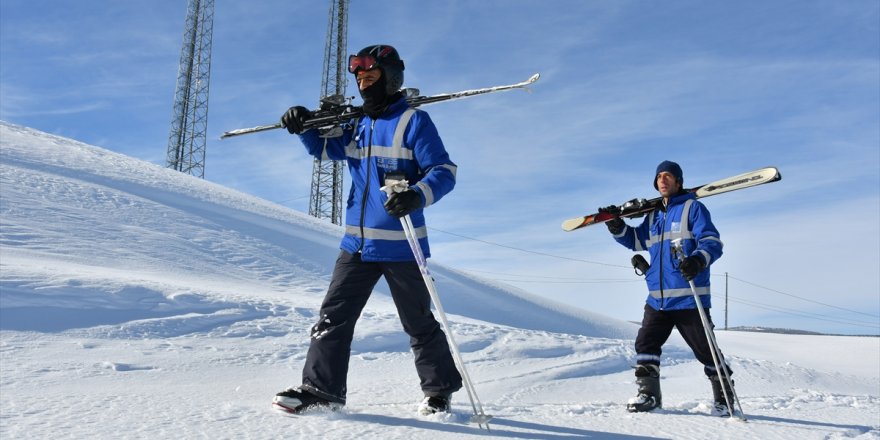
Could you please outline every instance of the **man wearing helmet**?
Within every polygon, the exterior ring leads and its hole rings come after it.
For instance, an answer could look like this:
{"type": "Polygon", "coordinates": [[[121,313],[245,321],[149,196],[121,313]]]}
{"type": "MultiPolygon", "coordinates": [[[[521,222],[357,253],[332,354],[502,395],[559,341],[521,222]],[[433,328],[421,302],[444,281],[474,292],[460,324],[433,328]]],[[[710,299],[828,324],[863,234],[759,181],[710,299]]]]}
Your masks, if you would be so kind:
{"type": "Polygon", "coordinates": [[[278,393],[273,400],[274,407],[292,414],[317,407],[335,408],[345,404],[350,350],[355,324],[380,277],[385,277],[404,329],[409,336],[421,387],[425,396],[418,410],[424,415],[448,411],[450,395],[462,387],[462,379],[455,365],[443,330],[432,314],[429,294],[399,220],[402,216],[410,216],[424,254],[430,256],[423,209],[435,203],[452,190],[455,184],[456,165],[451,161],[428,113],[410,107],[400,90],[403,83],[404,63],[391,45],[372,45],[349,57],[349,71],[354,75],[363,101],[364,117],[344,125],[341,133],[325,134],[302,128],[312,114],[303,106],[292,107],[280,119],[291,134],[298,134],[310,155],[325,160],[347,160],[352,181],[347,205],[345,231],[329,288],[321,307],[319,320],[312,328],[310,345],[302,375],[302,385],[278,393]],[[410,185],[409,190],[388,196],[380,189],[386,181],[406,179],[410,185]]]}

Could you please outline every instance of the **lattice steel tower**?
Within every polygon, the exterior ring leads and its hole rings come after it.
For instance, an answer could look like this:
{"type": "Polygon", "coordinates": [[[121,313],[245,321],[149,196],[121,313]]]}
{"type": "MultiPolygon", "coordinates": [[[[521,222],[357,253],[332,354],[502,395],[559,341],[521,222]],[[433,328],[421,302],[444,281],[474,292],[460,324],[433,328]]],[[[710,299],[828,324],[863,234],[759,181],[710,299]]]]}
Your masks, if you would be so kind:
{"type": "Polygon", "coordinates": [[[208,112],[208,96],[210,75],[214,5],[214,0],[189,0],[182,45],[167,153],[167,167],[202,178],[204,177],[206,136],[208,112]]]}
{"type": "MultiPolygon", "coordinates": [[[[349,0],[330,0],[328,27],[325,48],[323,73],[321,89],[321,100],[333,96],[344,96],[347,84],[347,24],[349,0]]],[[[318,218],[328,218],[333,224],[342,225],[342,202],[344,161],[322,160],[315,158],[313,165],[313,173],[309,214],[318,218]]]]}

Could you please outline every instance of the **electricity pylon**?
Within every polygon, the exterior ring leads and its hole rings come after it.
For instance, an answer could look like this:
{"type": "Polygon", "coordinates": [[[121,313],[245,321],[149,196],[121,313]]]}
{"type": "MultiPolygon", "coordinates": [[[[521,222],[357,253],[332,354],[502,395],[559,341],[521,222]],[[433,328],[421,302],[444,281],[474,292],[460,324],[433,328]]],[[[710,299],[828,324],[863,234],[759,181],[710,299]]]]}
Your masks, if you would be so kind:
{"type": "MultiPolygon", "coordinates": [[[[323,73],[321,89],[321,100],[333,96],[344,96],[347,84],[347,24],[349,0],[330,0],[328,27],[325,48],[323,73]]],[[[313,173],[309,214],[318,218],[329,219],[333,224],[342,225],[342,202],[344,161],[323,160],[316,158],[313,164],[313,173]]]]}
{"type": "Polygon", "coordinates": [[[206,135],[208,114],[208,94],[209,88],[214,10],[214,0],[189,0],[180,60],[167,153],[167,167],[204,179],[206,135]]]}

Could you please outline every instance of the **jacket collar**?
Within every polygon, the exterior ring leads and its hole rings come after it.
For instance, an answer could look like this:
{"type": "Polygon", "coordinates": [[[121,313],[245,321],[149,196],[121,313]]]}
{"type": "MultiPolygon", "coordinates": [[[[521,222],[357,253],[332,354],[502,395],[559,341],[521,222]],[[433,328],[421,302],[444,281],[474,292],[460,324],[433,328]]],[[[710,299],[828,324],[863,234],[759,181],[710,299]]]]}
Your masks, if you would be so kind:
{"type": "Polygon", "coordinates": [[[696,194],[691,192],[680,191],[677,195],[670,197],[668,204],[666,205],[661,204],[659,209],[665,212],[667,211],[669,207],[681,204],[685,202],[690,199],[696,199],[696,194]]]}

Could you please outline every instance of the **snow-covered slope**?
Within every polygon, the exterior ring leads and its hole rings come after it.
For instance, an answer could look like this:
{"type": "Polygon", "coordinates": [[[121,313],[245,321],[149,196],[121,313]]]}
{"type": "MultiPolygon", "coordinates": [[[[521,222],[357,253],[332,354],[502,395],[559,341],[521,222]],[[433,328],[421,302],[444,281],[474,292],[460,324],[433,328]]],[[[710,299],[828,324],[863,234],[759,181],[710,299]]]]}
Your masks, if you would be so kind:
{"type": "MultiPolygon", "coordinates": [[[[4,281],[6,307],[17,307],[15,318],[10,317],[3,328],[41,330],[63,328],[59,322],[46,327],[26,314],[26,309],[41,313],[47,305],[62,315],[65,309],[112,309],[150,316],[218,308],[211,304],[224,297],[262,299],[265,291],[296,293],[322,291],[336,256],[342,229],[289,209],[189,176],[98,148],[7,124],[3,126],[3,211],[4,281]],[[33,260],[53,262],[49,267],[33,260]]],[[[634,325],[551,302],[510,287],[494,285],[448,268],[432,267],[447,312],[504,325],[601,337],[626,337],[634,335],[634,325]]],[[[315,306],[310,298],[303,305],[315,306]]],[[[387,285],[378,290],[387,295],[387,285]]]]}
{"type": "Polygon", "coordinates": [[[449,416],[419,417],[413,413],[420,395],[406,336],[401,329],[384,283],[379,284],[358,325],[352,356],[348,406],[339,413],[290,418],[269,411],[272,394],[297,382],[308,343],[307,328],[312,325],[336,258],[341,229],[289,209],[186,175],[71,140],[0,122],[0,438],[452,438],[483,437],[520,438],[880,438],[880,339],[719,333],[719,342],[733,362],[743,406],[751,423],[732,422],[708,416],[709,387],[687,348],[674,339],[664,353],[663,381],[665,410],[655,414],[626,414],[623,404],[634,390],[630,368],[635,325],[547,301],[517,289],[491,283],[436,264],[431,267],[454,331],[487,412],[496,416],[491,435],[466,422],[469,406],[466,394],[455,395],[455,411],[449,416]]]}

